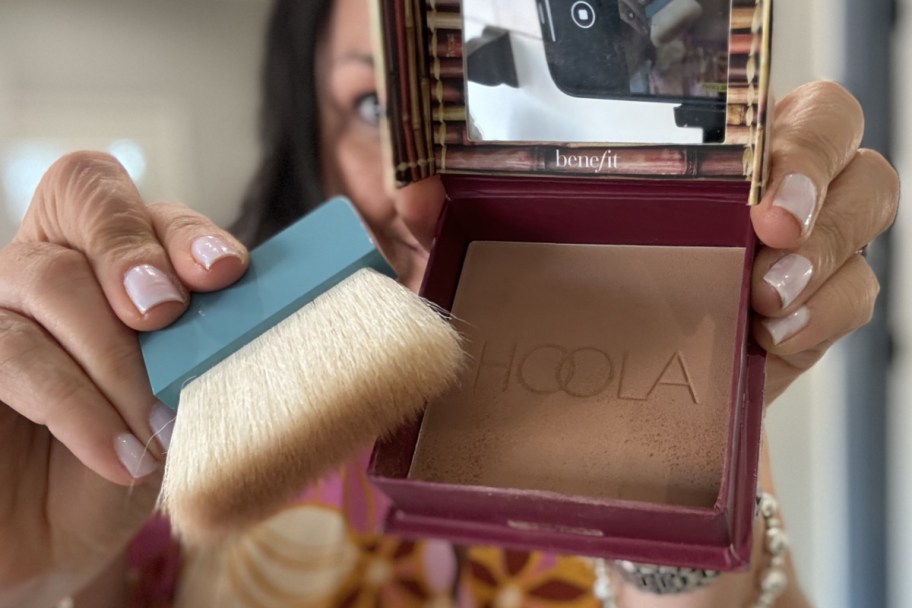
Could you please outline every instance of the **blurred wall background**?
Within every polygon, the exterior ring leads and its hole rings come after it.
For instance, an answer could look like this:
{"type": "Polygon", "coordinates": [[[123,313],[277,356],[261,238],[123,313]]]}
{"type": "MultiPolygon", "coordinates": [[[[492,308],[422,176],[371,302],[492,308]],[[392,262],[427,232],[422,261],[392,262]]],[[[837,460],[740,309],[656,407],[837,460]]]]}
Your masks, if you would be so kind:
{"type": "MultiPolygon", "coordinates": [[[[895,359],[892,368],[888,407],[888,517],[887,521],[888,539],[889,606],[896,608],[912,605],[912,524],[912,349],[912,215],[909,207],[910,197],[905,195],[894,232],[894,266],[890,286],[891,322],[894,334],[895,359]]],[[[912,106],[909,102],[912,97],[912,0],[898,0],[894,50],[895,58],[893,71],[895,120],[893,131],[895,135],[895,161],[904,180],[905,193],[912,189],[912,106]]]]}
{"type": "MultiPolygon", "coordinates": [[[[87,148],[113,150],[132,173],[147,200],[172,199],[191,204],[224,225],[232,219],[255,166],[258,150],[255,136],[261,39],[269,6],[268,0],[79,0],[1,0],[0,5],[0,244],[10,239],[40,176],[53,159],[69,149],[87,148]]],[[[912,222],[905,213],[893,234],[893,246],[876,253],[887,262],[882,279],[889,288],[879,320],[895,346],[889,406],[878,394],[869,371],[887,373],[883,332],[835,350],[770,410],[768,420],[777,480],[802,582],[819,606],[830,608],[888,605],[897,608],[912,606],[912,551],[907,549],[912,543],[912,415],[905,396],[912,392],[912,363],[904,347],[912,336],[910,253],[912,222]],[[871,393],[870,403],[859,406],[855,388],[871,393]]],[[[894,56],[893,64],[878,67],[891,72],[894,100],[912,99],[908,75],[912,66],[912,0],[901,0],[895,47],[887,30],[876,32],[893,0],[779,0],[776,6],[774,86],[779,96],[801,83],[820,78],[858,82],[858,62],[880,51],[894,56]]],[[[896,103],[894,116],[878,107],[868,120],[893,134],[894,159],[907,176],[912,168],[912,114],[905,103],[896,103]]],[[[863,82],[861,93],[880,95],[884,89],[863,82]]],[[[868,78],[883,80],[870,68],[868,78]]]]}
{"type": "Polygon", "coordinates": [[[0,213],[0,241],[8,240],[35,183],[51,159],[72,148],[112,149],[133,174],[147,200],[170,199],[197,206],[222,224],[231,220],[257,159],[255,131],[261,40],[269,5],[266,0],[79,0],[3,0],[0,4],[0,131],[3,141],[0,195],[6,203],[0,213]]]}

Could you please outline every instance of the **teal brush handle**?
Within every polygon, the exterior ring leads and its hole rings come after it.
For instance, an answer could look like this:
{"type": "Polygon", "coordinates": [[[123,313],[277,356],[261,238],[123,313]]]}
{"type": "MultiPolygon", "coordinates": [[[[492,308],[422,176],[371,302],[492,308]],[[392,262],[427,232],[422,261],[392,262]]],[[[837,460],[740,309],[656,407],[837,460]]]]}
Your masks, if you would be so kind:
{"type": "Polygon", "coordinates": [[[200,375],[358,270],[372,268],[391,277],[396,275],[377,250],[353,207],[347,199],[334,198],[252,251],[249,271],[235,284],[218,292],[193,294],[189,308],[181,318],[165,329],[140,335],[140,344],[153,391],[158,398],[172,408],[177,408],[181,389],[187,382],[200,375]]]}
{"type": "Polygon", "coordinates": [[[655,0],[649,4],[645,7],[644,11],[648,19],[652,19],[655,15],[674,0],[655,0]]]}

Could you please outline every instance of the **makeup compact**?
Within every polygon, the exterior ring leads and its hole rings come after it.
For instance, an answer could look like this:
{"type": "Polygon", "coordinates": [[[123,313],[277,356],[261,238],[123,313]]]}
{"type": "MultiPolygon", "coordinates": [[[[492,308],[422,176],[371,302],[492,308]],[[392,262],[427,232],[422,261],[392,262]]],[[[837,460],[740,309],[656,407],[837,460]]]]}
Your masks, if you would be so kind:
{"type": "Polygon", "coordinates": [[[375,3],[382,43],[379,64],[388,110],[388,140],[397,186],[439,173],[447,195],[421,293],[446,311],[465,339],[468,361],[457,387],[429,403],[422,416],[377,442],[371,463],[370,478],[391,500],[387,531],[407,536],[438,537],[465,544],[502,546],[720,570],[745,568],[751,553],[763,408],[764,354],[751,338],[749,288],[756,241],[749,216],[763,183],[770,12],[769,0],[655,0],[634,11],[622,0],[395,0],[375,3]]]}

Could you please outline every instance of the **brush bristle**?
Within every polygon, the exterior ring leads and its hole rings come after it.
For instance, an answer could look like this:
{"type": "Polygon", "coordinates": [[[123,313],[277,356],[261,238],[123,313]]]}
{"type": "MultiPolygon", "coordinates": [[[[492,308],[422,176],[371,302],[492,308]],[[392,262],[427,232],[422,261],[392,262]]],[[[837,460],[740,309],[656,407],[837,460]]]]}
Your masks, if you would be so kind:
{"type": "Polygon", "coordinates": [[[176,533],[188,542],[210,541],[268,517],[318,477],[415,414],[454,383],[464,358],[458,334],[429,304],[388,277],[363,269],[342,282],[183,388],[165,470],[160,506],[170,517],[176,533]]]}

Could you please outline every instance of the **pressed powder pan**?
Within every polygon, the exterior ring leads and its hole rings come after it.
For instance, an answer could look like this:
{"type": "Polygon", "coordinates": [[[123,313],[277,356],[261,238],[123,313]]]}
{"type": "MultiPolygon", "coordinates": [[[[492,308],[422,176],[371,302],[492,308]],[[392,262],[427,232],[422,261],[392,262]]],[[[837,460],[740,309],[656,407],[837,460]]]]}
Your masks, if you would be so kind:
{"type": "Polygon", "coordinates": [[[470,359],[457,389],[430,404],[425,414],[409,477],[429,481],[558,492],[566,494],[711,508],[720,493],[730,408],[732,368],[745,250],[737,247],[671,247],[475,242],[469,246],[452,311],[466,340],[470,359]]]}

